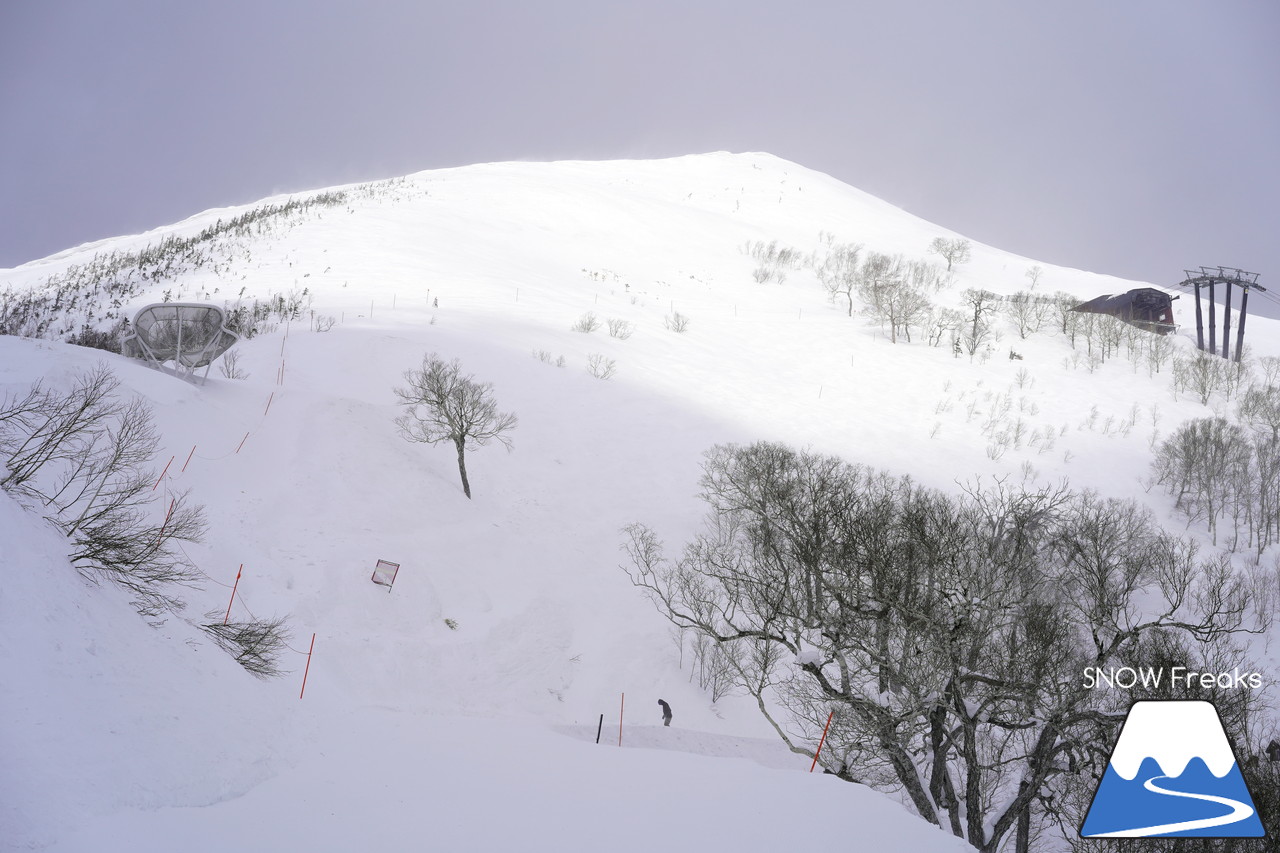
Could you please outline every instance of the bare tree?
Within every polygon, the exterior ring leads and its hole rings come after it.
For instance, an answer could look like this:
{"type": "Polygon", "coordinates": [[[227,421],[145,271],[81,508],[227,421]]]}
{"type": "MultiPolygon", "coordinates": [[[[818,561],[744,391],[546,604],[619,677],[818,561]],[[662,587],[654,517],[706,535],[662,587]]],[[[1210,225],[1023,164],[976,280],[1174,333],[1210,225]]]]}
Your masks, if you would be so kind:
{"type": "Polygon", "coordinates": [[[853,317],[854,295],[858,288],[859,280],[859,263],[862,245],[849,243],[832,247],[821,264],[815,267],[815,273],[833,302],[842,296],[846,303],[848,316],[853,317]]]}
{"type": "Polygon", "coordinates": [[[948,272],[952,271],[953,265],[957,263],[965,263],[969,261],[971,254],[971,242],[961,238],[948,239],[939,237],[933,240],[929,247],[929,251],[946,259],[948,272]]]}
{"type": "Polygon", "coordinates": [[[988,291],[977,289],[966,289],[962,295],[966,322],[961,330],[960,339],[971,360],[979,348],[995,336],[992,321],[999,307],[999,297],[988,291]]]}
{"type": "Polygon", "coordinates": [[[496,439],[509,450],[512,445],[507,433],[517,426],[516,415],[498,411],[491,384],[476,382],[471,375],[463,375],[458,360],[447,362],[434,353],[424,355],[421,368],[404,372],[407,387],[393,389],[402,404],[409,410],[395,421],[406,440],[433,444],[448,441],[455,445],[459,470],[464,493],[469,500],[472,496],[466,470],[465,453],[468,443],[483,446],[496,439]]]}
{"type": "Polygon", "coordinates": [[[917,261],[906,264],[905,273],[898,285],[890,291],[885,318],[891,327],[891,340],[895,342],[900,331],[909,343],[911,339],[910,328],[923,326],[930,316],[932,305],[927,294],[938,289],[938,282],[944,278],[938,269],[931,264],[917,261]]]}
{"type": "Polygon", "coordinates": [[[1280,443],[1280,386],[1254,384],[1249,387],[1241,397],[1237,405],[1237,415],[1253,429],[1274,443],[1280,443]]]}
{"type": "Polygon", "coordinates": [[[1052,304],[1058,315],[1062,334],[1067,338],[1074,349],[1080,320],[1085,315],[1074,310],[1080,304],[1080,300],[1070,294],[1060,291],[1052,296],[1052,304]]]}
{"type": "Polygon", "coordinates": [[[113,396],[119,383],[105,366],[101,364],[77,378],[71,390],[63,394],[47,389],[38,381],[24,393],[6,397],[0,415],[0,454],[5,471],[0,487],[10,492],[44,498],[37,476],[64,464],[86,463],[91,456],[90,449],[104,436],[109,421],[119,410],[113,396]]]}
{"type": "Polygon", "coordinates": [[[1207,405],[1215,392],[1224,389],[1224,374],[1230,368],[1226,362],[1216,356],[1202,352],[1197,352],[1187,357],[1175,357],[1173,364],[1173,382],[1175,393],[1179,390],[1188,390],[1203,404],[1207,405]]]}
{"type": "Polygon", "coordinates": [[[926,328],[928,343],[932,346],[939,346],[945,338],[950,338],[958,339],[959,333],[965,321],[964,313],[952,308],[945,308],[931,307],[926,323],[926,328]]]}
{"type": "Polygon", "coordinates": [[[1008,298],[1004,304],[1005,314],[1014,324],[1018,331],[1020,338],[1025,339],[1042,329],[1048,318],[1049,303],[1027,291],[1019,291],[1008,298]]]}
{"type": "Polygon", "coordinates": [[[1024,274],[1029,282],[1029,289],[1033,291],[1037,288],[1043,276],[1043,268],[1038,265],[1034,265],[1026,270],[1024,274]]]}
{"type": "Polygon", "coordinates": [[[1248,484],[1251,480],[1249,469],[1252,444],[1245,429],[1222,418],[1201,418],[1186,422],[1161,444],[1155,460],[1157,481],[1167,486],[1171,494],[1175,494],[1178,507],[1192,517],[1204,520],[1216,545],[1218,532],[1218,518],[1237,496],[1240,486],[1248,484]]]}
{"type": "MultiPolygon", "coordinates": [[[[219,369],[223,376],[229,379],[241,380],[249,378],[249,373],[241,368],[238,363],[239,356],[241,351],[237,349],[231,349],[226,352],[221,360],[219,369]]],[[[317,326],[317,331],[327,331],[328,329],[319,329],[317,326]]]]}
{"type": "Polygon", "coordinates": [[[247,671],[261,679],[281,675],[280,658],[284,650],[288,648],[289,635],[286,618],[256,619],[244,622],[222,622],[217,620],[217,613],[206,614],[207,622],[198,627],[210,635],[218,646],[230,654],[247,671]]]}
{"type": "Polygon", "coordinates": [[[787,271],[798,268],[802,262],[801,254],[798,250],[788,247],[779,248],[776,239],[767,244],[757,240],[746,244],[743,251],[759,263],[753,272],[753,278],[758,283],[765,283],[771,280],[781,284],[786,280],[787,271]]]}
{"type": "Polygon", "coordinates": [[[0,471],[8,469],[0,486],[24,501],[38,505],[46,518],[70,540],[70,561],[87,577],[104,577],[129,590],[140,613],[151,617],[180,609],[183,603],[170,591],[173,585],[194,585],[199,573],[177,545],[182,542],[199,542],[206,528],[201,507],[190,505],[185,492],[174,496],[159,519],[153,490],[154,472],[148,468],[159,444],[149,408],[139,399],[121,402],[116,394],[120,382],[101,364],[77,378],[71,389],[63,394],[35,385],[23,394],[8,397],[0,408],[0,471]]]}
{"type": "Polygon", "coordinates": [[[1147,340],[1145,353],[1148,372],[1148,376],[1155,376],[1165,364],[1173,356],[1174,350],[1173,336],[1156,334],[1150,336],[1147,340]]]}
{"type": "Polygon", "coordinates": [[[1280,433],[1280,395],[1273,389],[1253,386],[1243,396],[1236,410],[1248,428],[1217,418],[1199,418],[1184,423],[1160,445],[1153,460],[1154,480],[1163,485],[1189,519],[1203,521],[1216,544],[1218,540],[1220,518],[1228,513],[1232,523],[1230,549],[1237,549],[1242,531],[1260,555],[1280,537],[1280,446],[1275,439],[1280,433]]]}
{"type": "Polygon", "coordinates": [[[925,324],[931,307],[927,293],[936,289],[941,276],[936,268],[927,263],[907,261],[902,255],[890,256],[878,253],[870,253],[857,272],[855,281],[858,294],[866,304],[862,312],[889,329],[891,342],[896,343],[900,333],[910,342],[910,329],[925,324]]]}
{"type": "Polygon", "coordinates": [[[573,331],[590,334],[600,327],[600,321],[594,312],[587,311],[569,328],[573,331]]]}
{"type": "Polygon", "coordinates": [[[621,340],[625,340],[630,338],[634,332],[634,325],[632,322],[618,318],[609,318],[607,321],[608,331],[610,336],[621,340]]]}

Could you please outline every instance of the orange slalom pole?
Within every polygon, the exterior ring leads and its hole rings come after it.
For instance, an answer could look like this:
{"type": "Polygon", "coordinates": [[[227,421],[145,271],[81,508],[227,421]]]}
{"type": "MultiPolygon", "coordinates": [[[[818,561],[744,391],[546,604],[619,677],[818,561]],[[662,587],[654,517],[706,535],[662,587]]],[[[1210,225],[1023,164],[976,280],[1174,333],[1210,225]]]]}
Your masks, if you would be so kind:
{"type": "Polygon", "coordinates": [[[625,707],[625,691],[621,695],[620,717],[619,722],[619,731],[618,746],[622,745],[623,715],[625,707]]]}
{"type": "Polygon", "coordinates": [[[272,391],[269,397],[269,399],[264,410],[264,418],[268,412],[274,397],[274,391],[272,391]]]}
{"type": "Polygon", "coordinates": [[[163,522],[158,535],[156,544],[159,545],[163,540],[163,535],[172,514],[176,502],[176,498],[171,498],[170,505],[163,522]]]}
{"type": "Polygon", "coordinates": [[[175,457],[171,455],[171,458],[165,467],[160,476],[153,487],[153,491],[156,489],[167,473],[171,464],[175,457]]]}
{"type": "Polygon", "coordinates": [[[834,714],[834,709],[830,713],[817,749],[809,772],[813,772],[822,748],[824,744],[831,721],[834,714]]]}
{"type": "Polygon", "coordinates": [[[241,577],[243,566],[242,562],[239,567],[228,606],[226,614],[224,617],[224,625],[228,624],[230,610],[234,601],[239,581],[241,577]]]}
{"type": "Polygon", "coordinates": [[[180,472],[180,473],[184,473],[190,461],[194,454],[194,450],[196,449],[196,445],[194,445],[189,455],[180,472]]]}
{"type": "Polygon", "coordinates": [[[237,455],[245,442],[249,436],[249,432],[246,433],[240,444],[235,452],[237,455]]]}
{"type": "Polygon", "coordinates": [[[310,663],[315,641],[315,633],[313,633],[311,644],[308,654],[307,663],[304,672],[304,678],[302,684],[302,688],[300,692],[300,700],[305,692],[305,687],[309,670],[310,663]]]}

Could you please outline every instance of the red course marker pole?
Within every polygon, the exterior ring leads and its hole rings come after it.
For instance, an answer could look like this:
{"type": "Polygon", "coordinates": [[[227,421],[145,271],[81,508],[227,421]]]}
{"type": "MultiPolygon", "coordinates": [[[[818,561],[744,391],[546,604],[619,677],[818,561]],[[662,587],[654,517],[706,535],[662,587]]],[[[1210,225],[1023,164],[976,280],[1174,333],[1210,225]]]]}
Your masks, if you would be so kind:
{"type": "Polygon", "coordinates": [[[244,437],[238,446],[235,452],[237,454],[239,453],[245,442],[249,436],[249,432],[246,433],[244,437]]]}
{"type": "Polygon", "coordinates": [[[623,714],[625,707],[625,691],[621,696],[620,716],[619,723],[619,732],[618,745],[621,746],[622,742],[623,714]]]}
{"type": "Polygon", "coordinates": [[[809,772],[813,772],[815,767],[827,734],[834,713],[834,709],[830,713],[817,749],[809,772]]]}
{"type": "Polygon", "coordinates": [[[300,694],[300,700],[305,692],[306,679],[309,673],[309,667],[314,646],[316,633],[313,633],[310,649],[309,648],[306,667],[304,671],[304,677],[300,694]]]}
{"type": "Polygon", "coordinates": [[[238,583],[241,577],[243,564],[241,563],[237,573],[231,596],[224,621],[224,625],[228,624],[230,610],[235,597],[238,586],[238,583]]]}
{"type": "Polygon", "coordinates": [[[153,491],[157,488],[160,483],[164,478],[171,464],[175,457],[171,456],[171,458],[165,467],[160,476],[153,487],[153,491]]]}
{"type": "Polygon", "coordinates": [[[167,527],[167,524],[170,519],[176,503],[176,497],[171,499],[171,503],[170,504],[158,536],[157,545],[162,540],[164,532],[167,527]]]}
{"type": "Polygon", "coordinates": [[[268,412],[274,397],[274,391],[272,391],[269,397],[269,399],[264,410],[264,418],[268,412]]]}
{"type": "Polygon", "coordinates": [[[196,449],[196,445],[194,445],[189,455],[180,472],[180,473],[184,473],[190,461],[194,454],[194,450],[196,449]]]}

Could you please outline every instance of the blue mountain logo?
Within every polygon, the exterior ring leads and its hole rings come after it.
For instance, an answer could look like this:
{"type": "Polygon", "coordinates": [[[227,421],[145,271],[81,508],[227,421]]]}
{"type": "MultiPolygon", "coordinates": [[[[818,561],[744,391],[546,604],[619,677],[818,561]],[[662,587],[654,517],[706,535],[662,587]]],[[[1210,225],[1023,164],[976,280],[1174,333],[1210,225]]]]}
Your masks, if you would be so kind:
{"type": "Polygon", "coordinates": [[[1131,707],[1079,834],[1084,838],[1185,837],[1218,838],[1261,837],[1266,835],[1215,707],[1208,701],[1138,701],[1131,707]]]}

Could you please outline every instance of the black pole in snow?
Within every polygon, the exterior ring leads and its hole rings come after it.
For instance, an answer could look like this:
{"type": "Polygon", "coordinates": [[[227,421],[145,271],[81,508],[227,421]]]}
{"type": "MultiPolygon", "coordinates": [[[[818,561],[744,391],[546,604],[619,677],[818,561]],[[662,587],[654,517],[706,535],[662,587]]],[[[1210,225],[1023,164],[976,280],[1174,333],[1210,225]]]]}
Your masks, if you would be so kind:
{"type": "Polygon", "coordinates": [[[1222,356],[1225,360],[1229,360],[1231,304],[1231,289],[1232,283],[1229,279],[1225,284],[1224,324],[1223,327],[1223,349],[1222,356]]]}
{"type": "Polygon", "coordinates": [[[1210,354],[1216,354],[1217,349],[1216,342],[1216,323],[1214,293],[1214,280],[1210,278],[1208,284],[1209,348],[1210,354]]]}
{"type": "Polygon", "coordinates": [[[1238,331],[1235,360],[1238,364],[1241,362],[1243,347],[1243,342],[1245,327],[1245,322],[1247,315],[1247,299],[1249,291],[1248,285],[1243,286],[1242,301],[1238,331]]]}
{"type": "Polygon", "coordinates": [[[597,734],[596,743],[599,744],[602,731],[603,719],[603,712],[600,716],[597,734]]]}
{"type": "Polygon", "coordinates": [[[1203,312],[1201,302],[1201,282],[1195,281],[1196,312],[1197,343],[1199,351],[1204,351],[1205,347],[1203,328],[1203,312]]]}

